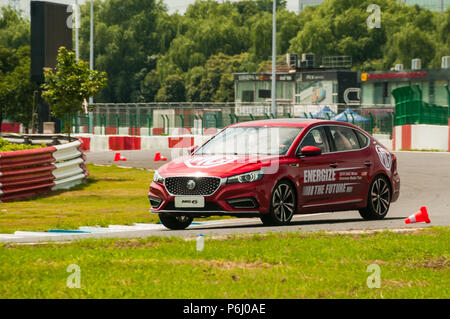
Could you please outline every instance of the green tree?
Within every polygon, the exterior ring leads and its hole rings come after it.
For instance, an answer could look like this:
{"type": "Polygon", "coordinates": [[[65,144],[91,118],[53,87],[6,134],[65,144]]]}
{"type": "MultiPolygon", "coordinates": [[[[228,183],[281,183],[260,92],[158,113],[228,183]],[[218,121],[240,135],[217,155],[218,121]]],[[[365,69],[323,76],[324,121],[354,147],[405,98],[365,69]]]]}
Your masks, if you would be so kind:
{"type": "MultiPolygon", "coordinates": [[[[175,19],[168,18],[166,13],[167,8],[159,1],[153,0],[110,0],[104,1],[96,0],[94,12],[96,21],[94,50],[95,54],[95,67],[99,70],[108,72],[109,85],[101,91],[97,101],[110,102],[132,102],[142,97],[141,86],[140,82],[151,69],[152,64],[148,64],[150,57],[166,50],[176,33],[175,19]],[[168,27],[169,23],[173,27],[168,27]]],[[[89,55],[90,23],[90,2],[81,7],[80,49],[82,58],[88,59],[89,55]]]]}
{"type": "Polygon", "coordinates": [[[159,90],[155,98],[157,102],[185,102],[186,98],[184,82],[184,78],[182,76],[175,74],[168,76],[164,82],[162,87],[159,90]]]}
{"type": "Polygon", "coordinates": [[[388,44],[390,48],[386,53],[386,57],[390,64],[401,63],[408,67],[411,63],[411,60],[415,58],[421,58],[423,67],[427,67],[433,58],[435,53],[435,47],[434,43],[426,33],[417,27],[408,24],[407,27],[393,35],[388,44]]]}
{"type": "Polygon", "coordinates": [[[33,91],[38,87],[30,81],[30,49],[27,45],[16,50],[4,48],[0,47],[0,131],[4,117],[22,124],[27,128],[32,120],[33,91]]]}
{"type": "Polygon", "coordinates": [[[10,6],[0,7],[0,45],[4,47],[17,49],[23,46],[29,45],[30,39],[30,25],[29,21],[21,17],[20,12],[15,10],[10,6]]]}
{"type": "Polygon", "coordinates": [[[193,68],[188,72],[187,78],[186,91],[186,95],[187,101],[192,102],[197,102],[201,101],[200,97],[201,95],[201,91],[200,84],[202,80],[202,78],[206,75],[206,71],[204,67],[202,66],[198,66],[193,68]]]}
{"type": "Polygon", "coordinates": [[[56,71],[50,70],[45,70],[45,82],[42,86],[43,89],[42,96],[49,104],[53,115],[57,118],[61,119],[68,114],[68,124],[67,131],[70,137],[71,129],[71,119],[72,115],[82,111],[82,105],[83,101],[91,96],[95,96],[101,88],[105,87],[107,82],[107,77],[105,72],[101,72],[94,70],[90,70],[88,64],[82,60],[76,61],[75,53],[67,50],[65,47],[61,47],[58,51],[56,71]]]}
{"type": "Polygon", "coordinates": [[[205,70],[198,86],[198,91],[199,101],[205,101],[226,102],[234,100],[234,81],[232,73],[238,72],[242,72],[245,70],[253,71],[256,69],[256,65],[250,61],[248,52],[239,55],[229,56],[221,53],[210,57],[205,66],[205,70]]]}

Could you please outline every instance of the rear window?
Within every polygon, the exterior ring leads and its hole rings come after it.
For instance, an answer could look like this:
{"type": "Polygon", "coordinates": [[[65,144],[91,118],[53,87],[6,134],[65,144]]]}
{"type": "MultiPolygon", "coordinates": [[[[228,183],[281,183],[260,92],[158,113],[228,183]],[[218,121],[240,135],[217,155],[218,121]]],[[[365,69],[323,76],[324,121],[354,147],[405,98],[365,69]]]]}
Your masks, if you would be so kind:
{"type": "Polygon", "coordinates": [[[359,131],[355,130],[355,132],[359,141],[360,147],[362,148],[366,147],[369,141],[368,137],[364,134],[359,131]]]}
{"type": "Polygon", "coordinates": [[[336,151],[344,151],[360,149],[360,143],[353,129],[345,127],[337,126],[330,126],[330,132],[335,145],[336,151]]]}

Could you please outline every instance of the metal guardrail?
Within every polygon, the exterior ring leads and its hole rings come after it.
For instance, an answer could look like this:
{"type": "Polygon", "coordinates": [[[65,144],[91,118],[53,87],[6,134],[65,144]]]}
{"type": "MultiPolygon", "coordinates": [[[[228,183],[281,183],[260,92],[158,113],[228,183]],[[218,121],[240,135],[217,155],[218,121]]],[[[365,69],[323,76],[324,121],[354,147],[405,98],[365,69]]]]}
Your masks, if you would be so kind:
{"type": "Polygon", "coordinates": [[[70,137],[70,139],[67,135],[61,134],[24,134],[8,133],[4,133],[0,135],[0,137],[12,143],[18,144],[31,145],[39,145],[43,143],[48,146],[52,146],[64,144],[76,141],[79,139],[75,137],[70,137]]]}
{"type": "Polygon", "coordinates": [[[80,149],[81,141],[74,138],[64,138],[64,136],[58,136],[54,139],[50,136],[33,136],[28,139],[16,135],[12,137],[2,136],[6,139],[11,142],[22,139],[22,144],[32,141],[40,141],[50,138],[51,143],[57,141],[58,145],[35,149],[6,152],[0,152],[0,202],[5,202],[30,198],[34,197],[38,194],[47,193],[53,190],[68,189],[83,182],[89,174],[85,165],[85,157],[80,149]],[[60,143],[64,139],[67,143],[60,143]]]}

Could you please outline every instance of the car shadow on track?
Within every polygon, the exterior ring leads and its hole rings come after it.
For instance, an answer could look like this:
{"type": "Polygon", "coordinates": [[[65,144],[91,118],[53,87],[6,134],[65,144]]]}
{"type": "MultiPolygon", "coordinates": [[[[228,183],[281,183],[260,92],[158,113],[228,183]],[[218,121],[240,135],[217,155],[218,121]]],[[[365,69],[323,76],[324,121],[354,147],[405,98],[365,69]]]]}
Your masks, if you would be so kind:
{"type": "Polygon", "coordinates": [[[188,228],[194,230],[210,230],[214,229],[249,228],[280,228],[292,226],[320,225],[327,224],[334,224],[355,223],[359,223],[378,222],[403,219],[406,217],[389,217],[378,221],[368,221],[360,218],[340,219],[328,219],[312,220],[292,221],[289,225],[283,226],[269,226],[263,225],[256,217],[254,223],[248,223],[240,225],[236,223],[232,225],[222,225],[224,226],[217,225],[209,227],[202,227],[188,228]]]}

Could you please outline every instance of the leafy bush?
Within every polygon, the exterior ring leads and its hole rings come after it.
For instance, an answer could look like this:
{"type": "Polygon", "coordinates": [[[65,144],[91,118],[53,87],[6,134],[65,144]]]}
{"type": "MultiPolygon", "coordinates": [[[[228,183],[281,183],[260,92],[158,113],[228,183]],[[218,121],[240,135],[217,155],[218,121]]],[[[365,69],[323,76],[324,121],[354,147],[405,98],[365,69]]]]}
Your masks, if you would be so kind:
{"type": "Polygon", "coordinates": [[[0,139],[0,152],[5,152],[22,150],[33,149],[46,147],[46,144],[43,143],[39,145],[27,145],[11,143],[1,138],[0,139]]]}

